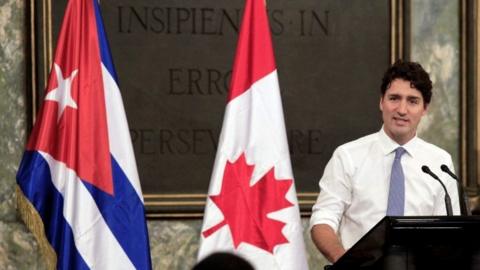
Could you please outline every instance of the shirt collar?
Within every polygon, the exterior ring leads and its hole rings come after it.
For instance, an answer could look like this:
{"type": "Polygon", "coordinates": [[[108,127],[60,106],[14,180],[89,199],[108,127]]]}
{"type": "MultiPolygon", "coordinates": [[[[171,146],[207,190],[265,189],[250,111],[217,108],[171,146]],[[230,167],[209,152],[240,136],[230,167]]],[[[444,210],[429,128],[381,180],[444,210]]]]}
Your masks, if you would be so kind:
{"type": "Polygon", "coordinates": [[[415,133],[415,135],[412,139],[403,145],[400,145],[392,139],[385,133],[383,125],[381,129],[379,132],[380,144],[381,144],[384,155],[386,155],[390,154],[396,150],[400,146],[405,149],[407,153],[411,156],[414,156],[416,147],[415,146],[417,143],[419,139],[415,133]]]}

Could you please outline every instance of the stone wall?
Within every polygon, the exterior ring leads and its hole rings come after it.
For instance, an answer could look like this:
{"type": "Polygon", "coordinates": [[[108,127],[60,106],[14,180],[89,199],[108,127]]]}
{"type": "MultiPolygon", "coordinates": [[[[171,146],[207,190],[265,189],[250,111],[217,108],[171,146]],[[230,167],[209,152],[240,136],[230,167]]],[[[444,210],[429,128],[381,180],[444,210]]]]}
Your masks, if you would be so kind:
{"type": "Polygon", "coordinates": [[[25,143],[26,133],[26,106],[25,102],[26,90],[25,49],[25,2],[21,0],[0,0],[0,89],[2,98],[0,98],[0,165],[0,269],[45,269],[35,241],[32,235],[28,233],[24,225],[18,221],[15,208],[15,176],[25,143]]]}
{"type": "MultiPolygon", "coordinates": [[[[172,269],[185,270],[190,269],[195,264],[198,247],[201,226],[202,220],[172,220],[168,221],[149,221],[148,223],[152,260],[155,269],[172,269]]],[[[310,269],[322,269],[327,262],[316,250],[313,243],[310,239],[309,234],[305,233],[304,235],[306,242],[307,253],[310,269]]],[[[303,219],[303,224],[306,232],[308,225],[308,219],[303,219]]]]}

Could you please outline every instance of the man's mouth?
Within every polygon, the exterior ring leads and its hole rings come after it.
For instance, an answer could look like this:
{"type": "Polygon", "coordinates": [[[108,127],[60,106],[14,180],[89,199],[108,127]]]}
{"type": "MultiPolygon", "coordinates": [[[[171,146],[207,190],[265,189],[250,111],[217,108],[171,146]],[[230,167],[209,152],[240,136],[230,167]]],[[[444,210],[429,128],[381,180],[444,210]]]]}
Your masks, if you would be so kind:
{"type": "Polygon", "coordinates": [[[396,117],[393,117],[393,119],[396,123],[405,124],[403,123],[407,123],[410,121],[406,118],[396,117]]]}

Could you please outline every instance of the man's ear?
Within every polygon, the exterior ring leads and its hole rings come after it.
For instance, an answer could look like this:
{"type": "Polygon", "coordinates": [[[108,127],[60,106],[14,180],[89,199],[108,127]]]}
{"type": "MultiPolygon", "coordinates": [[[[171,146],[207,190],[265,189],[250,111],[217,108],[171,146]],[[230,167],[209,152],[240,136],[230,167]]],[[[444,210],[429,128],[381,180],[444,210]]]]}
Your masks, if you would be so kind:
{"type": "Polygon", "coordinates": [[[423,115],[427,114],[429,107],[429,103],[425,103],[424,106],[424,110],[423,115]]]}
{"type": "Polygon", "coordinates": [[[379,107],[380,111],[383,111],[383,96],[380,96],[379,107]]]}

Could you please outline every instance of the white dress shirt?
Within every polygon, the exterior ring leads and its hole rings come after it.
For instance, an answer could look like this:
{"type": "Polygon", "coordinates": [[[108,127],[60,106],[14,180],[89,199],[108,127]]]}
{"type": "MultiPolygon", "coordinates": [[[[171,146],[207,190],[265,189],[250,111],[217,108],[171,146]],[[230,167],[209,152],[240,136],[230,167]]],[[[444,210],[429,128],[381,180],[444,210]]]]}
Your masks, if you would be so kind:
{"type": "MultiPolygon", "coordinates": [[[[350,248],[355,243],[386,215],[391,168],[393,163],[396,148],[400,146],[387,135],[383,129],[378,132],[361,138],[338,147],[325,168],[324,174],[319,183],[320,192],[312,211],[310,227],[319,224],[326,224],[332,227],[340,238],[345,249],[350,248]]],[[[457,216],[460,212],[456,182],[440,170],[440,166],[445,163],[453,172],[453,165],[451,157],[446,151],[419,138],[415,137],[402,146],[407,152],[402,156],[401,162],[405,178],[405,216],[417,216],[446,215],[443,187],[439,183],[421,170],[422,165],[426,165],[440,178],[447,188],[452,201],[453,213],[457,216]]]]}

